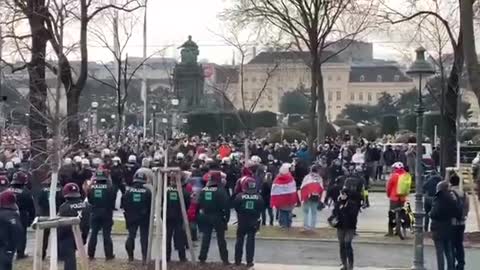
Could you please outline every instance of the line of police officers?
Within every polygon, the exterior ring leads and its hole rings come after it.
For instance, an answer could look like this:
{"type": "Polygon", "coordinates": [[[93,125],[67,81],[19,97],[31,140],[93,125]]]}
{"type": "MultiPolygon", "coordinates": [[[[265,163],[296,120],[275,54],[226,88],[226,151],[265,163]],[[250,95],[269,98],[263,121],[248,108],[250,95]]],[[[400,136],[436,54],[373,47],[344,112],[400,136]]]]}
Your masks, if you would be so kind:
{"type": "MultiPolygon", "coordinates": [[[[207,259],[212,233],[215,229],[221,259],[224,264],[229,264],[225,235],[230,217],[230,209],[235,208],[238,218],[237,241],[235,247],[235,264],[241,264],[245,237],[247,237],[246,246],[246,264],[252,267],[255,247],[255,235],[260,225],[260,216],[264,206],[263,198],[257,193],[256,180],[249,177],[242,186],[242,192],[230,198],[222,182],[220,171],[210,172],[210,178],[200,193],[195,211],[198,226],[203,235],[199,257],[199,262],[204,263],[207,259]]],[[[113,186],[107,171],[100,168],[96,172],[92,183],[85,192],[74,182],[67,183],[63,187],[59,184],[56,191],[56,202],[59,216],[64,217],[80,216],[81,220],[80,228],[84,245],[90,232],[87,251],[89,259],[94,260],[98,235],[102,231],[106,261],[115,259],[111,235],[117,188],[113,186]]],[[[0,174],[0,251],[0,269],[12,269],[12,262],[15,252],[18,260],[27,257],[25,253],[27,228],[31,225],[36,215],[49,216],[48,200],[50,189],[50,181],[44,181],[38,200],[40,213],[35,213],[35,209],[32,194],[27,186],[29,179],[28,173],[23,171],[14,172],[10,184],[6,176],[0,174]]],[[[124,213],[128,235],[125,246],[130,261],[134,260],[135,241],[138,229],[140,234],[142,261],[146,261],[150,210],[152,195],[150,189],[145,186],[148,176],[142,171],[137,171],[131,183],[126,187],[121,200],[121,207],[124,213]]],[[[190,205],[190,195],[184,182],[183,189],[184,198],[180,198],[175,182],[171,178],[167,191],[167,260],[170,261],[172,239],[181,261],[187,261],[185,251],[188,247],[181,214],[180,199],[184,200],[188,209],[190,205]]],[[[76,247],[71,227],[60,227],[58,231],[58,239],[59,259],[65,262],[65,269],[76,270],[76,260],[75,255],[76,247]]],[[[43,246],[43,256],[46,255],[49,231],[46,231],[43,246]]]]}

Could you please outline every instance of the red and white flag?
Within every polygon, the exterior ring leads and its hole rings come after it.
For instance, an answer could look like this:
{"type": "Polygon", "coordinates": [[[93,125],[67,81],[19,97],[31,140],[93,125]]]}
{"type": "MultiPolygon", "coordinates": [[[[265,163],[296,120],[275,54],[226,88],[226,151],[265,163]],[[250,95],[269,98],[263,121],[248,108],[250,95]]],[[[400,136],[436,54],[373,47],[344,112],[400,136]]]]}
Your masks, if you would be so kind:
{"type": "Polygon", "coordinates": [[[322,185],[322,179],[319,175],[311,173],[304,177],[301,187],[301,199],[302,203],[306,201],[312,196],[318,196],[320,199],[324,190],[324,189],[322,185]]]}
{"type": "Polygon", "coordinates": [[[270,203],[272,208],[280,209],[284,208],[293,207],[298,203],[298,195],[296,189],[296,184],[294,179],[290,173],[282,174],[277,176],[274,181],[272,185],[271,194],[271,199],[270,203]]]}

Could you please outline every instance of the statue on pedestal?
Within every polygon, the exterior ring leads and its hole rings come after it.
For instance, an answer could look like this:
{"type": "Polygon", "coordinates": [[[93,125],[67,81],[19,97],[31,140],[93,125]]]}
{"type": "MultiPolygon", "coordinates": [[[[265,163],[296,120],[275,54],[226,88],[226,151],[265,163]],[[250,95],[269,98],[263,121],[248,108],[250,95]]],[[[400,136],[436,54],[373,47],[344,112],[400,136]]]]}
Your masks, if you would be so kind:
{"type": "Polygon", "coordinates": [[[204,91],[204,79],[203,68],[197,61],[199,53],[198,45],[193,41],[191,36],[188,36],[188,40],[183,45],[178,48],[181,49],[181,62],[176,65],[174,71],[174,80],[175,92],[180,102],[180,109],[185,112],[187,111],[191,111],[200,106],[204,91]]]}

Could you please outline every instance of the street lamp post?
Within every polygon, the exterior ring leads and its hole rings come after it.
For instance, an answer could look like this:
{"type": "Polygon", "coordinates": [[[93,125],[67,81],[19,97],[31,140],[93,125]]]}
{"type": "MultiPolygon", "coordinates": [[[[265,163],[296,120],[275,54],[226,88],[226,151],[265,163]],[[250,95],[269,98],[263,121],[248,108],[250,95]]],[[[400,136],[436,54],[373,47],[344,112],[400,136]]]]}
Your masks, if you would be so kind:
{"type": "Polygon", "coordinates": [[[156,137],[156,119],[157,105],[158,104],[154,103],[152,105],[152,126],[153,140],[155,143],[156,137]]]}
{"type": "Polygon", "coordinates": [[[172,112],[171,129],[171,136],[174,137],[174,135],[176,127],[177,117],[176,118],[177,113],[177,109],[179,104],[179,100],[175,98],[173,99],[171,99],[172,110],[173,114],[172,112]]]}
{"type": "Polygon", "coordinates": [[[99,105],[98,102],[93,102],[91,103],[92,113],[92,132],[95,136],[96,135],[98,134],[97,127],[97,110],[99,105]]]}
{"type": "Polygon", "coordinates": [[[406,73],[414,79],[418,84],[418,104],[416,110],[417,115],[416,140],[415,184],[416,191],[415,194],[415,209],[414,216],[415,220],[414,227],[415,231],[414,240],[414,251],[413,270],[425,270],[424,263],[424,239],[423,222],[425,214],[423,207],[423,190],[422,163],[422,159],[423,123],[423,117],[425,110],[423,103],[422,96],[423,83],[430,76],[435,73],[433,67],[425,59],[425,49],[421,47],[416,50],[416,58],[406,73]]]}

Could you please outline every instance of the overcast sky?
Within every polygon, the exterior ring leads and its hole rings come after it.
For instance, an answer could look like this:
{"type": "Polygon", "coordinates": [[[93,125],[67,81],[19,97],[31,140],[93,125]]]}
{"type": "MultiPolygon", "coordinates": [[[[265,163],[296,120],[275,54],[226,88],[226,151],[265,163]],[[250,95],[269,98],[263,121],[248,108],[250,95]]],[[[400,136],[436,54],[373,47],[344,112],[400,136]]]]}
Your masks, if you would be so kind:
{"type": "MultiPolygon", "coordinates": [[[[168,45],[175,45],[166,50],[165,56],[170,57],[179,57],[179,52],[177,47],[183,43],[189,35],[193,35],[193,40],[197,42],[200,47],[200,53],[199,60],[203,59],[220,64],[231,63],[234,49],[228,45],[212,32],[221,33],[222,23],[217,16],[225,7],[227,0],[177,0],[173,1],[157,0],[149,0],[148,7],[148,48],[149,54],[164,48],[168,45]]],[[[397,53],[402,46],[403,40],[392,40],[386,37],[369,37],[369,41],[374,43],[374,55],[376,58],[389,59],[396,59],[401,56],[397,53]]],[[[142,52],[142,20],[140,20],[134,35],[130,42],[127,50],[130,56],[141,56],[142,52]]],[[[90,42],[89,59],[95,61],[109,61],[109,55],[105,49],[90,42]]],[[[139,11],[140,17],[143,11],[139,11]]]]}

